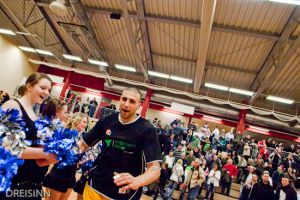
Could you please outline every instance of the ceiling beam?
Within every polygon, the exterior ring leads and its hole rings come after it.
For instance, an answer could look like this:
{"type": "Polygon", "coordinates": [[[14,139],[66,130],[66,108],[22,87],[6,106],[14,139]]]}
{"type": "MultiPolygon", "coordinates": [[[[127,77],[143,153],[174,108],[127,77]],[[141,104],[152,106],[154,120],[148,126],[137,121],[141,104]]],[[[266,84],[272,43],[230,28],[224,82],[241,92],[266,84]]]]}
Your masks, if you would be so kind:
{"type": "Polygon", "coordinates": [[[199,93],[202,81],[202,79],[204,72],[206,62],[206,58],[209,45],[210,37],[212,29],[213,22],[215,11],[217,0],[203,0],[202,8],[201,21],[200,35],[198,45],[198,53],[196,66],[196,70],[194,79],[194,83],[193,92],[195,93],[199,93]]]}
{"type": "MultiPolygon", "coordinates": [[[[100,44],[95,33],[92,25],[83,5],[82,4],[80,0],[70,0],[70,3],[73,10],[77,17],[81,22],[85,26],[87,27],[87,31],[82,29],[81,28],[82,34],[88,44],[88,48],[89,50],[92,54],[92,56],[97,56],[95,57],[100,58],[105,61],[108,62],[109,65],[113,65],[109,59],[103,54],[103,49],[100,44]]],[[[112,80],[107,75],[106,81],[109,85],[113,84],[112,80]]],[[[108,75],[107,71],[103,70],[104,73],[108,75]]]]}
{"type": "MultiPolygon", "coordinates": [[[[1,9],[13,24],[21,31],[27,33],[31,33],[28,30],[17,17],[14,12],[10,10],[8,5],[4,2],[6,1],[0,1],[0,5],[1,9]]],[[[30,37],[32,43],[30,42],[31,47],[35,48],[37,47],[45,49],[45,50],[48,49],[46,45],[45,46],[44,41],[42,41],[41,37],[30,37]]],[[[61,60],[58,56],[54,56],[56,60],[61,61],[61,60]]]]}
{"type": "MultiPolygon", "coordinates": [[[[230,70],[238,72],[251,74],[254,75],[258,73],[258,71],[249,69],[245,69],[241,67],[237,67],[226,65],[219,64],[215,63],[208,62],[207,64],[206,62],[205,70],[207,70],[211,68],[218,68],[223,69],[230,70]]],[[[155,56],[163,57],[172,59],[176,59],[179,60],[194,63],[192,64],[196,65],[197,61],[196,59],[183,58],[178,56],[174,56],[160,53],[152,52],[152,55],[155,56]]]]}
{"type": "Polygon", "coordinates": [[[290,37],[298,25],[298,21],[300,17],[300,8],[296,7],[294,10],[284,28],[280,37],[274,45],[255,79],[252,83],[250,89],[251,90],[256,92],[250,100],[250,104],[261,94],[262,94],[267,87],[270,83],[270,82],[274,80],[285,67],[288,62],[292,56],[300,46],[300,37],[298,37],[292,44],[288,42],[290,37]]]}
{"type": "Polygon", "coordinates": [[[66,44],[56,28],[55,27],[49,16],[47,14],[44,8],[38,6],[38,8],[41,13],[43,17],[49,25],[54,33],[55,35],[58,39],[64,49],[66,53],[71,54],[71,52],[67,45],[66,44]]]}
{"type": "Polygon", "coordinates": [[[136,45],[136,36],[135,36],[131,22],[131,20],[128,11],[127,4],[127,0],[121,0],[121,5],[124,17],[124,20],[126,25],[126,29],[129,36],[130,42],[130,46],[135,58],[138,63],[139,67],[142,72],[144,76],[146,81],[149,81],[149,76],[145,67],[144,64],[142,57],[136,45]]]}
{"type": "Polygon", "coordinates": [[[153,62],[151,54],[151,49],[148,28],[145,16],[145,9],[144,0],[136,0],[138,19],[139,24],[141,33],[141,35],[143,42],[144,49],[147,66],[147,70],[153,70],[153,62]]]}
{"type": "MultiPolygon", "coordinates": [[[[268,40],[275,41],[280,37],[276,34],[271,33],[266,31],[255,31],[251,29],[243,28],[238,28],[234,26],[223,25],[217,24],[213,24],[213,29],[211,30],[217,31],[226,32],[234,34],[239,34],[268,40]]],[[[174,24],[187,26],[196,28],[200,28],[199,24],[202,22],[193,20],[181,19],[173,17],[160,16],[154,15],[150,15],[145,13],[145,17],[146,21],[153,22],[161,22],[174,24]]],[[[109,15],[112,13],[118,13],[122,15],[122,10],[105,8],[97,8],[89,6],[84,6],[84,7],[87,12],[109,15]]],[[[36,1],[38,6],[49,6],[49,3],[42,0],[34,0],[36,1]]],[[[130,18],[138,18],[137,13],[133,12],[128,12],[130,18]]]]}
{"type": "Polygon", "coordinates": [[[207,62],[209,63],[206,63],[205,69],[210,69],[211,67],[216,68],[224,69],[226,70],[230,70],[238,72],[245,73],[253,75],[255,75],[259,72],[258,71],[247,69],[242,68],[238,67],[236,67],[225,65],[213,63],[207,62]]]}

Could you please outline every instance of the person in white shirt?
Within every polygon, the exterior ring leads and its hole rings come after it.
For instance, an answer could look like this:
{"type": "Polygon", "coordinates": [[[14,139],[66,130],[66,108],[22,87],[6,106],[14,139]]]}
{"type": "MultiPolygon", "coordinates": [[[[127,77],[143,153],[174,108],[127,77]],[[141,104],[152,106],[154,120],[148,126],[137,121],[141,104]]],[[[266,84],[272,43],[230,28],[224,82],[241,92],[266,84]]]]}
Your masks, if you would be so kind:
{"type": "Polygon", "coordinates": [[[213,136],[212,141],[213,148],[216,148],[220,135],[220,129],[219,131],[218,126],[216,126],[212,133],[212,138],[213,136]]]}
{"type": "Polygon", "coordinates": [[[165,158],[164,162],[168,164],[168,168],[172,169],[174,163],[175,157],[174,156],[174,152],[172,151],[170,151],[168,155],[165,156],[165,158]]]}
{"type": "Polygon", "coordinates": [[[213,200],[214,193],[215,189],[215,187],[218,187],[219,185],[220,180],[221,176],[221,171],[220,173],[219,167],[218,165],[214,165],[213,169],[209,172],[207,183],[208,187],[206,194],[205,199],[208,199],[208,197],[210,193],[210,197],[209,199],[212,200],[213,200]]]}
{"type": "Polygon", "coordinates": [[[231,142],[234,138],[234,136],[233,132],[234,128],[230,128],[232,129],[227,133],[226,132],[225,139],[227,142],[231,142]]]}

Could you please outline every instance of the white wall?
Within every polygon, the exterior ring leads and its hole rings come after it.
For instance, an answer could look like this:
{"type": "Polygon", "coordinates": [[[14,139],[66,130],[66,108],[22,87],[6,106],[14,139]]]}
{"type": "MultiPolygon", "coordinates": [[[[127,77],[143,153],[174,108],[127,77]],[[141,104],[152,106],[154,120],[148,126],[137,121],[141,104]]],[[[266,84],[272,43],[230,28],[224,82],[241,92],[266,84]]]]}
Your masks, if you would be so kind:
{"type": "Polygon", "coordinates": [[[0,59],[1,63],[0,84],[0,90],[2,90],[8,92],[10,96],[12,96],[16,88],[21,82],[22,79],[27,76],[36,71],[38,66],[35,66],[31,64],[27,61],[28,57],[11,41],[1,35],[0,36],[0,59]]]}

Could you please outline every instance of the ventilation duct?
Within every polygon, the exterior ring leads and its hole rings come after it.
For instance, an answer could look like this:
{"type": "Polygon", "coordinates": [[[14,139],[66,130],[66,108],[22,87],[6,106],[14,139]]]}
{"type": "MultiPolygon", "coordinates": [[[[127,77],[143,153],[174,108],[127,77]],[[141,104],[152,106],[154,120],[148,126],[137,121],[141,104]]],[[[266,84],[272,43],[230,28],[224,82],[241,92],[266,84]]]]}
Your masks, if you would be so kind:
{"type": "MultiPolygon", "coordinates": [[[[164,104],[170,104],[174,101],[180,103],[196,107],[196,111],[201,111],[199,112],[209,114],[231,120],[238,121],[240,112],[237,110],[221,107],[207,103],[197,102],[180,98],[177,98],[173,96],[169,96],[155,93],[151,98],[151,100],[156,102],[160,102],[164,104]]],[[[290,127],[288,123],[277,120],[248,113],[246,116],[246,122],[252,124],[260,125],[264,127],[268,127],[271,129],[278,130],[295,134],[300,134],[300,126],[298,125],[294,127],[290,127]]],[[[110,90],[114,92],[121,93],[126,87],[118,85],[115,85],[109,88],[107,84],[105,84],[105,89],[110,90]]],[[[142,95],[146,93],[145,91],[142,91],[142,95]]]]}

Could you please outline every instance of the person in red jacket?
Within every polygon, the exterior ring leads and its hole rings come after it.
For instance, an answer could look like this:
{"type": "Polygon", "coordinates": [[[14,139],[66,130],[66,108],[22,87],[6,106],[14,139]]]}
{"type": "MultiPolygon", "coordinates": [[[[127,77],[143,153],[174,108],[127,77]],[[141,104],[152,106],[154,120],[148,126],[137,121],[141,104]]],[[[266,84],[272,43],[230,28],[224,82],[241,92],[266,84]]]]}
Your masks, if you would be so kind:
{"type": "Polygon", "coordinates": [[[232,178],[237,176],[238,171],[237,168],[233,163],[232,159],[228,159],[227,164],[224,165],[222,169],[223,172],[225,173],[221,179],[222,185],[222,193],[223,195],[225,191],[225,187],[227,189],[226,194],[228,197],[229,195],[232,182],[232,178]]]}

